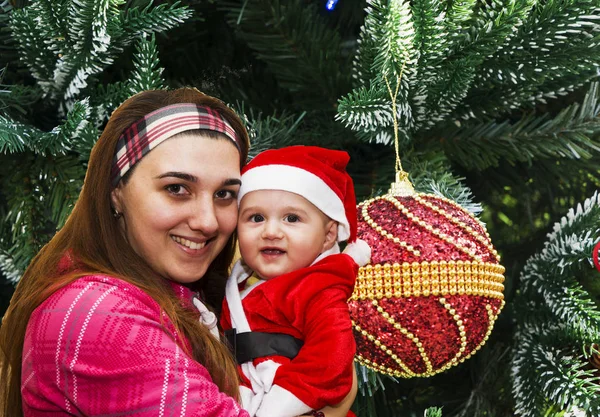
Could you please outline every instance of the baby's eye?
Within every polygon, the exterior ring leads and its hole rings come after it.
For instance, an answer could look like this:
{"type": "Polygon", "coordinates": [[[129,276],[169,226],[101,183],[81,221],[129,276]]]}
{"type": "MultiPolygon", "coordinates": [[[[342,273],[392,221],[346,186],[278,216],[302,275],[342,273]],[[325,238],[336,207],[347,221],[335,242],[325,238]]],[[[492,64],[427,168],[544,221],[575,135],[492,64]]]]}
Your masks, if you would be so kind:
{"type": "Polygon", "coordinates": [[[265,220],[264,218],[265,217],[260,214],[255,214],[251,216],[250,217],[250,221],[256,223],[261,222],[265,220]]]}
{"type": "Polygon", "coordinates": [[[216,198],[224,200],[236,199],[237,197],[237,192],[233,190],[228,189],[224,189],[216,192],[215,195],[216,198]]]}
{"type": "Polygon", "coordinates": [[[288,214],[285,219],[287,222],[294,223],[300,221],[300,219],[298,215],[292,214],[288,214]]]}
{"type": "Polygon", "coordinates": [[[181,184],[170,184],[166,186],[165,185],[165,190],[171,194],[178,195],[183,195],[187,193],[187,191],[183,185],[181,184]]]}

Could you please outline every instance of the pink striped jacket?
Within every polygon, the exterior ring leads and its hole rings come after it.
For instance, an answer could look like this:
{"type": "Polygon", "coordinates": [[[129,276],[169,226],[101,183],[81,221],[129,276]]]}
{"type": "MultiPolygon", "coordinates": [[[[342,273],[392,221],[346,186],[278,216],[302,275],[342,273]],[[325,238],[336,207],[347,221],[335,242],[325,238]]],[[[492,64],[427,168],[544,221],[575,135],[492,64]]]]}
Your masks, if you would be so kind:
{"type": "MultiPolygon", "coordinates": [[[[104,276],[86,276],[75,281],[53,294],[34,311],[28,323],[23,352],[22,391],[24,417],[53,416],[178,416],[214,417],[249,416],[233,399],[220,392],[205,368],[185,354],[175,341],[178,337],[172,323],[153,299],[137,287],[116,278],[104,276]]],[[[173,287],[183,300],[191,301],[192,291],[174,283],[173,287]]]]}

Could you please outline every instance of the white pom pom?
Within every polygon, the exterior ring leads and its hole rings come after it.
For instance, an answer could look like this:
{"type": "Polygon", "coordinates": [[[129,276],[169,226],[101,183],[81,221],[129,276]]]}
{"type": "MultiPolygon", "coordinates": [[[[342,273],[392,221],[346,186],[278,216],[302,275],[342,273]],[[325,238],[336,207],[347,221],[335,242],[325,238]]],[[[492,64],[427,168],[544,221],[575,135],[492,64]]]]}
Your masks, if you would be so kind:
{"type": "Polygon", "coordinates": [[[371,249],[367,243],[364,240],[358,239],[356,241],[347,245],[343,252],[353,258],[356,263],[360,266],[363,266],[369,263],[371,255],[371,249]]]}

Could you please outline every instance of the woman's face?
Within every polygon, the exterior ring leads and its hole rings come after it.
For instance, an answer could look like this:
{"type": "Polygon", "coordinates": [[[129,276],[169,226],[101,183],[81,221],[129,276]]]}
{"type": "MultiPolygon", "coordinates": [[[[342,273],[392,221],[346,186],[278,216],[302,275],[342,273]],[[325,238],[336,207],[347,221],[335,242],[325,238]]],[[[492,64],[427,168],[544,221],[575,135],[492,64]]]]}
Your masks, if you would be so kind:
{"type": "Polygon", "coordinates": [[[115,209],[124,214],[119,221],[128,241],[134,250],[159,274],[168,279],[181,283],[192,283],[202,278],[208,267],[222,250],[236,226],[237,212],[237,195],[240,183],[239,153],[235,145],[228,140],[208,138],[197,134],[183,134],[169,139],[159,145],[138,162],[126,186],[121,183],[112,191],[112,201],[115,209]]]}

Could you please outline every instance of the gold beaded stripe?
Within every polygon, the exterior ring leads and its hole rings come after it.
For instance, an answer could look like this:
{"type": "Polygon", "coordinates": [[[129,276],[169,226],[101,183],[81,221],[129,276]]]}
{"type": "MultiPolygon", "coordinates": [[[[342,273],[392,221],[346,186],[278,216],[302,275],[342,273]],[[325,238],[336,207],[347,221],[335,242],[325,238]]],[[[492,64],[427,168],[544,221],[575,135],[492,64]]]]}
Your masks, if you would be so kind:
{"type": "Polygon", "coordinates": [[[376,197],[376,198],[368,200],[360,204],[359,208],[362,206],[361,212],[364,220],[370,227],[376,231],[381,235],[386,238],[391,240],[414,255],[416,256],[420,256],[420,252],[406,242],[401,240],[385,230],[372,219],[368,213],[368,207],[376,200],[382,199],[382,197],[376,197]]]}
{"type": "Polygon", "coordinates": [[[504,269],[503,265],[474,261],[435,261],[429,262],[422,262],[367,265],[359,268],[354,290],[351,299],[355,300],[410,297],[428,296],[465,295],[472,295],[503,299],[504,281],[504,269]]]}
{"type": "Polygon", "coordinates": [[[493,329],[495,322],[498,317],[500,312],[505,304],[503,299],[497,313],[498,314],[494,314],[493,310],[490,304],[486,304],[485,307],[487,311],[489,323],[486,333],[484,337],[480,343],[469,353],[458,361],[458,363],[462,363],[466,360],[473,356],[487,341],[493,329]]]}
{"type": "MultiPolygon", "coordinates": [[[[426,366],[427,372],[432,372],[432,365],[419,338],[405,328],[400,325],[394,318],[379,305],[377,300],[372,300],[372,304],[376,307],[377,311],[381,314],[383,318],[387,320],[395,329],[400,331],[400,333],[404,335],[415,344],[426,366]]],[[[392,354],[392,358],[395,356],[391,350],[387,354],[392,354]]]]}
{"type": "Polygon", "coordinates": [[[474,215],[461,207],[457,204],[448,199],[428,194],[417,194],[413,197],[415,201],[442,216],[460,228],[482,244],[491,252],[498,262],[500,261],[500,257],[491,243],[491,239],[485,228],[474,215]],[[482,235],[477,231],[459,219],[454,217],[446,212],[443,208],[437,206],[423,198],[425,196],[434,199],[440,200],[452,205],[462,212],[467,214],[485,230],[485,236],[482,235]]]}
{"type": "Polygon", "coordinates": [[[482,261],[482,257],[473,250],[459,243],[452,237],[436,229],[430,224],[422,220],[416,215],[414,214],[399,201],[394,197],[390,195],[383,195],[381,198],[392,203],[400,211],[411,221],[415,223],[437,237],[478,261],[482,261]]]}
{"type": "Polygon", "coordinates": [[[459,335],[460,347],[454,358],[453,358],[448,362],[443,365],[436,373],[442,372],[457,364],[459,360],[466,350],[467,344],[467,339],[464,325],[462,320],[460,316],[453,307],[444,297],[440,297],[438,301],[439,301],[449,313],[454,321],[459,331],[459,335]]]}
{"type": "Polygon", "coordinates": [[[354,359],[354,360],[360,364],[377,372],[395,377],[410,378],[411,376],[407,374],[403,373],[396,369],[391,368],[376,364],[365,358],[361,355],[357,354],[354,359]]]}
{"type": "Polygon", "coordinates": [[[392,358],[400,368],[404,370],[404,374],[394,369],[371,361],[361,356],[363,355],[357,355],[356,359],[363,364],[377,371],[391,375],[398,373],[396,376],[409,377],[417,376],[410,368],[399,359],[397,355],[392,352],[388,347],[383,344],[374,336],[363,329],[352,320],[352,324],[359,333],[370,341],[392,358]]]}
{"type": "MultiPolygon", "coordinates": [[[[488,327],[485,335],[480,343],[475,349],[464,356],[462,356],[466,350],[466,346],[467,342],[465,329],[460,317],[446,299],[442,297],[438,300],[448,311],[452,316],[459,329],[461,347],[455,357],[438,369],[433,370],[429,361],[429,365],[426,372],[419,374],[413,372],[390,350],[385,346],[374,336],[365,331],[352,320],[352,324],[361,334],[387,353],[405,371],[404,373],[389,367],[376,363],[365,358],[361,355],[356,355],[355,360],[361,364],[378,372],[396,377],[410,378],[411,377],[429,377],[442,372],[450,368],[463,362],[473,356],[488,340],[497,318],[505,303],[503,300],[495,316],[491,305],[487,304],[485,305],[488,316],[488,327]]],[[[406,330],[406,334],[413,334],[406,330]]]]}
{"type": "Polygon", "coordinates": [[[490,243],[491,252],[495,255],[498,262],[500,261],[500,257],[495,249],[491,245],[491,238],[485,226],[474,214],[467,210],[466,210],[454,201],[442,196],[427,194],[420,193],[419,196],[427,196],[433,199],[436,199],[444,202],[452,206],[468,215],[474,221],[479,224],[484,231],[487,238],[490,243]]]}

